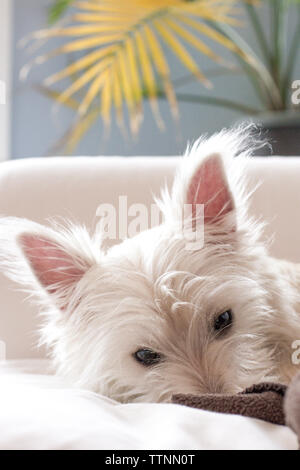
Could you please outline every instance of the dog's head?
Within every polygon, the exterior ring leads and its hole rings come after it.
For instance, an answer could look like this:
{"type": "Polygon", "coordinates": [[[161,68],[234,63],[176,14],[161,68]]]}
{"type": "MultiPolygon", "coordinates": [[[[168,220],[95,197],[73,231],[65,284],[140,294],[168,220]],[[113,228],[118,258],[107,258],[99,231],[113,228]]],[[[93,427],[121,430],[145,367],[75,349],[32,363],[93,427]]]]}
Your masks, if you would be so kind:
{"type": "Polygon", "coordinates": [[[265,270],[266,254],[259,242],[259,228],[247,214],[247,201],[240,167],[245,158],[234,158],[241,150],[241,134],[223,133],[198,142],[183,159],[170,193],[165,191],[159,204],[164,214],[164,224],[142,233],[106,251],[101,248],[98,240],[90,236],[84,228],[74,226],[52,229],[23,220],[3,219],[1,226],[1,239],[2,265],[12,278],[36,294],[45,317],[42,338],[51,350],[58,371],[68,377],[76,384],[123,401],[168,401],[173,393],[234,392],[263,378],[269,373],[272,363],[266,330],[272,314],[268,281],[265,270]]]}

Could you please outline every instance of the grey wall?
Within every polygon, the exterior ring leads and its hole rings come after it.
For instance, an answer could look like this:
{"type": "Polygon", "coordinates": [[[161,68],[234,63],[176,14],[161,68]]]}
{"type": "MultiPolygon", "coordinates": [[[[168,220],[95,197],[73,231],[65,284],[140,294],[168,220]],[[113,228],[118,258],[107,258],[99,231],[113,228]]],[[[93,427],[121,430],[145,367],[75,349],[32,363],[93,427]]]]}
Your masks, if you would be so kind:
{"type": "MultiPolygon", "coordinates": [[[[46,25],[47,8],[52,1],[46,0],[14,0],[13,69],[12,140],[12,158],[19,158],[41,156],[46,155],[53,145],[70,125],[73,116],[70,111],[63,109],[58,113],[53,113],[53,105],[51,101],[40,94],[33,88],[44,78],[65,65],[65,58],[57,58],[40,67],[34,69],[25,83],[19,83],[19,72],[22,66],[29,61],[32,55],[17,47],[18,41],[32,31],[46,25]]],[[[102,126],[101,121],[90,131],[77,150],[76,154],[102,155],[170,155],[182,153],[188,141],[194,140],[201,134],[207,132],[211,133],[240,119],[244,115],[224,108],[220,108],[192,103],[180,103],[181,122],[179,130],[173,123],[166,103],[161,102],[161,112],[166,124],[166,132],[162,133],[158,130],[146,102],[144,124],[136,141],[124,140],[117,128],[113,125],[110,137],[106,142],[102,138],[102,126]]],[[[214,91],[207,91],[199,84],[189,84],[179,90],[182,92],[211,94],[243,102],[252,106],[257,106],[256,97],[248,80],[241,76],[228,75],[214,78],[214,91]]],[[[169,53],[171,65],[174,72],[174,77],[180,77],[186,73],[169,53]]],[[[200,55],[196,54],[199,64],[204,71],[215,67],[214,63],[200,55]]],[[[256,44],[249,30],[244,29],[243,34],[245,39],[251,43],[256,44]]],[[[300,78],[300,68],[298,63],[298,78],[300,78]]],[[[267,28],[267,17],[264,22],[267,28]]]]}

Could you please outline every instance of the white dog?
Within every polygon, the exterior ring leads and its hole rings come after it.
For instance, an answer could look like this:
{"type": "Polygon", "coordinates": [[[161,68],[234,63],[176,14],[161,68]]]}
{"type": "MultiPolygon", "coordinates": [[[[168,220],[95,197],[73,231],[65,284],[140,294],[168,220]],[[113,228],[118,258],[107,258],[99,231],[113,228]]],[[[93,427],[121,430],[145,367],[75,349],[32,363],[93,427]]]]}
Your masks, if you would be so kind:
{"type": "Polygon", "coordinates": [[[300,269],[295,265],[271,258],[260,240],[262,227],[247,215],[247,194],[242,176],[245,157],[250,153],[246,129],[231,132],[223,132],[208,139],[198,141],[188,152],[176,176],[171,193],[165,191],[159,204],[165,216],[163,225],[139,234],[106,251],[100,246],[99,237],[91,237],[85,228],[72,225],[50,229],[26,220],[3,218],[0,224],[1,269],[36,296],[44,317],[42,340],[49,347],[58,373],[67,377],[75,384],[124,402],[139,401],[170,401],[173,393],[234,393],[254,383],[267,379],[288,382],[297,370],[291,361],[293,341],[300,338],[300,269]],[[182,231],[182,212],[186,204],[192,208],[192,217],[186,221],[190,234],[197,229],[197,204],[204,204],[204,245],[187,249],[186,230],[182,231]]]}

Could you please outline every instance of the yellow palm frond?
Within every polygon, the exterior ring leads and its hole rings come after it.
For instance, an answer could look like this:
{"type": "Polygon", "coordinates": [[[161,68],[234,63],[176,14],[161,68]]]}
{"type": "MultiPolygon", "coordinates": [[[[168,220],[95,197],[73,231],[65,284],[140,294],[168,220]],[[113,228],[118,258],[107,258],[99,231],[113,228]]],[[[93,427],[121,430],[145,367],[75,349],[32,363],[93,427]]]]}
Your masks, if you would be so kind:
{"type": "Polygon", "coordinates": [[[201,40],[182,26],[172,19],[166,19],[165,22],[175,33],[195,48],[215,61],[220,63],[224,60],[218,55],[209,47],[201,40]]]}
{"type": "Polygon", "coordinates": [[[113,72],[111,69],[109,72],[111,76],[109,77],[110,79],[106,81],[105,86],[104,84],[101,96],[101,114],[105,123],[107,127],[110,125],[111,110],[112,98],[112,76],[113,72]]]}
{"type": "Polygon", "coordinates": [[[154,73],[144,39],[140,31],[135,34],[135,39],[137,44],[138,52],[139,52],[140,64],[143,74],[146,91],[149,98],[151,107],[157,122],[160,128],[163,128],[164,126],[158,110],[157,98],[156,81],[154,73]]]}
{"type": "Polygon", "coordinates": [[[155,20],[154,24],[157,30],[170,48],[187,69],[199,79],[207,87],[211,86],[209,82],[204,75],[200,70],[196,62],[188,51],[183,45],[177,37],[171,31],[168,27],[158,20],[155,20]]]}
{"type": "Polygon", "coordinates": [[[166,60],[164,53],[160,44],[156,36],[149,26],[147,24],[144,28],[146,40],[147,40],[149,49],[152,55],[152,59],[156,67],[158,73],[162,80],[167,99],[168,99],[172,113],[175,118],[178,118],[178,109],[176,97],[171,80],[170,69],[166,60]]]}
{"type": "Polygon", "coordinates": [[[46,79],[44,83],[49,86],[63,79],[76,77],[68,88],[55,99],[61,103],[65,103],[78,93],[84,92],[78,111],[82,117],[88,116],[91,105],[95,104],[106,125],[110,124],[112,107],[116,108],[116,114],[119,125],[123,127],[123,108],[125,103],[129,113],[132,134],[138,133],[142,117],[142,103],[146,96],[150,101],[152,111],[159,126],[164,126],[159,113],[158,100],[163,92],[168,100],[173,115],[178,117],[178,108],[165,49],[169,49],[187,70],[206,86],[211,86],[209,81],[199,66],[199,61],[194,54],[200,53],[217,62],[223,62],[222,58],[203,40],[206,37],[234,52],[242,54],[231,40],[212,26],[213,21],[229,23],[236,21],[234,7],[238,0],[197,0],[190,2],[183,0],[87,0],[73,3],[73,14],[58,26],[36,32],[30,37],[34,40],[42,40],[60,37],[66,41],[59,47],[34,59],[34,63],[42,63],[54,56],[80,52],[81,56],[69,65],[46,79]]]}
{"type": "Polygon", "coordinates": [[[112,82],[112,98],[114,106],[116,111],[117,121],[118,124],[121,129],[124,129],[123,118],[123,101],[121,85],[117,69],[117,67],[115,67],[113,71],[112,82]]]}
{"type": "Polygon", "coordinates": [[[79,114],[83,115],[86,113],[90,106],[93,101],[99,93],[100,90],[105,86],[108,79],[110,79],[110,70],[107,66],[103,71],[103,72],[98,74],[96,78],[93,81],[80,106],[79,110],[79,114]]]}
{"type": "Polygon", "coordinates": [[[89,130],[93,125],[99,117],[99,112],[94,109],[87,113],[84,117],[75,123],[75,124],[68,133],[66,137],[66,143],[65,148],[66,154],[71,155],[74,151],[84,136],[89,130]]]}
{"type": "Polygon", "coordinates": [[[201,23],[187,16],[182,15],[179,16],[179,20],[202,34],[220,44],[235,53],[241,56],[247,62],[251,60],[236,44],[225,36],[214,29],[210,26],[204,23],[201,23]]]}
{"type": "Polygon", "coordinates": [[[138,130],[137,127],[137,112],[133,89],[132,84],[128,71],[128,66],[127,57],[125,53],[125,49],[118,52],[117,62],[118,60],[118,72],[119,72],[121,88],[124,95],[124,98],[128,108],[130,116],[130,122],[133,133],[138,130]]]}
{"type": "MultiPolygon", "coordinates": [[[[59,99],[60,103],[64,103],[66,99],[72,96],[90,82],[96,77],[102,76],[101,73],[106,68],[110,61],[109,62],[109,58],[108,61],[101,61],[84,72],[84,74],[80,76],[77,80],[75,80],[72,84],[67,90],[62,93],[59,99]]],[[[88,94],[90,90],[86,93],[88,94]]]]}
{"type": "Polygon", "coordinates": [[[113,47],[106,47],[108,48],[103,48],[99,50],[94,51],[91,53],[86,55],[82,58],[76,61],[64,69],[57,73],[47,78],[44,82],[45,86],[50,86],[59,81],[68,77],[70,77],[76,73],[88,67],[93,65],[97,61],[106,57],[113,51],[113,47]]]}

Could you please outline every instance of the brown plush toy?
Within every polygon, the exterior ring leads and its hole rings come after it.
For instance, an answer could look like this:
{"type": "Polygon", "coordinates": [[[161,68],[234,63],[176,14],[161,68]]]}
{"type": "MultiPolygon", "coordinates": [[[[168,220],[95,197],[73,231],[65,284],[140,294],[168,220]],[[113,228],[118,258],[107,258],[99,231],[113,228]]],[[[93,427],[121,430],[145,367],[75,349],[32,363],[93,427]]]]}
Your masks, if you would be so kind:
{"type": "Polygon", "coordinates": [[[299,445],[300,447],[300,373],[298,373],[293,380],[290,385],[287,391],[285,400],[284,404],[284,408],[286,419],[286,424],[297,434],[298,438],[299,445]]]}
{"type": "Polygon", "coordinates": [[[263,420],[275,424],[288,426],[297,434],[300,447],[300,373],[295,376],[288,388],[284,385],[272,383],[263,383],[255,385],[236,395],[209,394],[203,395],[191,395],[177,394],[172,397],[173,403],[184,405],[208,411],[223,413],[240,415],[263,420]]]}
{"type": "Polygon", "coordinates": [[[285,420],[283,404],[286,391],[286,386],[272,383],[262,383],[253,386],[238,394],[233,396],[227,395],[216,394],[196,395],[198,396],[178,394],[172,397],[173,403],[184,405],[204,410],[229,414],[234,414],[263,420],[274,424],[285,425],[285,420]]]}

